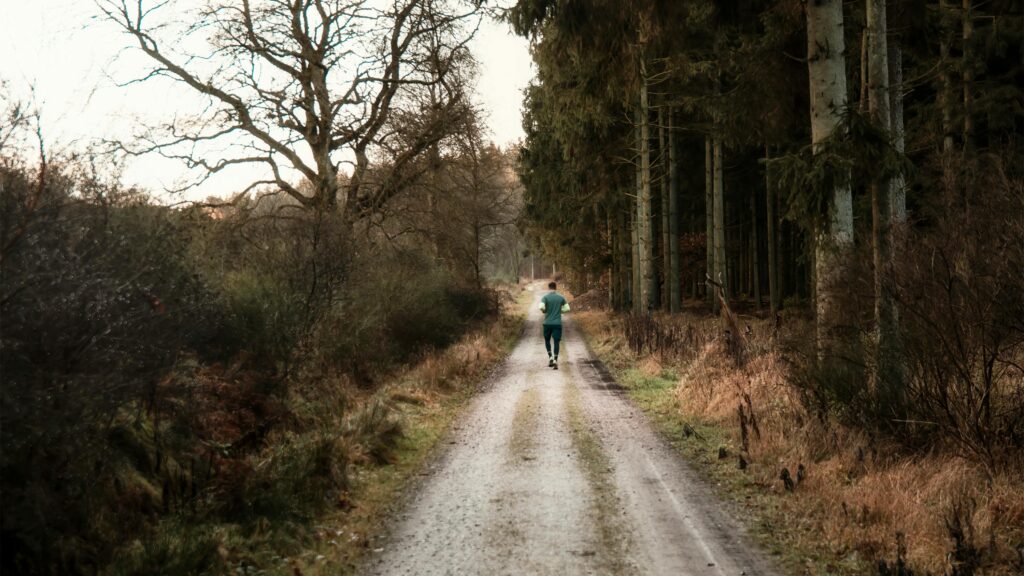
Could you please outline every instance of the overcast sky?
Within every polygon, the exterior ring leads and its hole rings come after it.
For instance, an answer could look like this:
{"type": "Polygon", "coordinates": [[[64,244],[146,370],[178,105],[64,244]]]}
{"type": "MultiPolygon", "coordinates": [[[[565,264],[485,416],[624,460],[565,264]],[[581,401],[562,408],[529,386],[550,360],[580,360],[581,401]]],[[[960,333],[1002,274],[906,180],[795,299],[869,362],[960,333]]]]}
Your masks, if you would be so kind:
{"type": "MultiPolygon", "coordinates": [[[[92,0],[0,0],[0,55],[0,78],[7,81],[14,96],[24,99],[30,87],[34,87],[34,100],[41,111],[45,137],[51,146],[81,146],[97,138],[121,138],[130,135],[135,124],[148,118],[163,118],[191,96],[185,87],[171,89],[159,84],[118,87],[115,81],[138,76],[148,62],[134,51],[125,51],[130,39],[116,31],[109,23],[95,20],[96,8],[92,0]]],[[[504,147],[522,138],[521,117],[522,90],[534,74],[527,41],[511,34],[506,25],[485,20],[470,48],[480,63],[477,100],[484,111],[492,140],[504,147]]],[[[175,186],[185,175],[184,167],[173,161],[154,157],[133,160],[125,172],[126,181],[156,191],[175,186]]],[[[190,198],[228,194],[242,187],[255,175],[241,170],[219,174],[188,194],[190,198]]]]}

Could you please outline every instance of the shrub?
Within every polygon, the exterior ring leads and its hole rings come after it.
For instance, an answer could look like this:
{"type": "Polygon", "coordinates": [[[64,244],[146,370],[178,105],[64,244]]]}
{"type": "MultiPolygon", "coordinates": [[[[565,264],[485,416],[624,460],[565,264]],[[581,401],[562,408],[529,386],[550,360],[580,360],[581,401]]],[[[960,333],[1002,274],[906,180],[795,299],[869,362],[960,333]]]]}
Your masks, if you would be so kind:
{"type": "Polygon", "coordinates": [[[256,270],[230,271],[222,280],[220,286],[224,312],[224,322],[219,337],[219,345],[226,351],[244,350],[258,360],[272,365],[288,360],[304,328],[305,320],[301,296],[287,286],[282,286],[275,278],[262,274],[256,270]]]}
{"type": "Polygon", "coordinates": [[[188,268],[185,256],[186,236],[179,218],[167,209],[149,205],[132,192],[51,163],[46,174],[6,163],[0,170],[0,203],[3,209],[3,248],[0,311],[0,359],[5,377],[0,405],[3,427],[1,464],[3,523],[3,566],[31,573],[53,556],[72,573],[80,562],[94,563],[129,526],[95,521],[112,486],[114,460],[106,433],[127,412],[152,405],[157,383],[172,369],[182,348],[201,347],[208,335],[209,293],[188,268]]]}
{"type": "Polygon", "coordinates": [[[395,365],[456,340],[471,323],[494,313],[498,305],[492,292],[458,285],[449,270],[414,246],[398,249],[348,237],[335,216],[298,211],[241,198],[231,208],[178,210],[152,204],[143,195],[51,161],[45,172],[0,159],[0,349],[4,383],[0,396],[0,475],[0,571],[32,575],[48,573],[187,574],[226,569],[225,531],[257,540],[268,522],[287,525],[294,544],[311,520],[346,489],[352,461],[388,462],[402,431],[386,395],[351,394],[350,382],[376,386],[395,365]]]}
{"type": "Polygon", "coordinates": [[[964,453],[992,465],[1019,456],[1024,445],[1024,251],[1024,181],[1007,174],[1000,163],[990,159],[980,168],[985,176],[966,184],[987,191],[973,197],[969,206],[953,186],[937,197],[933,211],[926,214],[930,226],[907,239],[907,257],[898,271],[900,302],[905,333],[910,418],[921,423],[918,436],[933,436],[936,430],[947,440],[956,444],[964,453]]]}
{"type": "Polygon", "coordinates": [[[221,538],[211,527],[198,528],[171,522],[157,537],[145,541],[137,540],[112,563],[103,573],[113,576],[143,576],[155,574],[170,576],[192,576],[201,574],[222,573],[226,564],[222,555],[221,538]]]}
{"type": "Polygon", "coordinates": [[[498,312],[497,298],[490,290],[458,285],[451,274],[421,253],[378,250],[370,257],[357,260],[353,264],[344,298],[325,313],[314,327],[310,345],[319,355],[318,364],[354,373],[361,381],[372,380],[372,374],[395,363],[406,362],[425,350],[443,347],[455,341],[470,324],[498,312]]]}
{"type": "Polygon", "coordinates": [[[321,509],[328,500],[347,486],[347,467],[351,459],[340,430],[330,431],[316,431],[304,434],[286,433],[275,438],[266,449],[252,459],[253,463],[249,473],[243,476],[241,484],[233,487],[224,502],[226,506],[220,511],[226,518],[239,522],[301,523],[308,520],[321,509]]]}

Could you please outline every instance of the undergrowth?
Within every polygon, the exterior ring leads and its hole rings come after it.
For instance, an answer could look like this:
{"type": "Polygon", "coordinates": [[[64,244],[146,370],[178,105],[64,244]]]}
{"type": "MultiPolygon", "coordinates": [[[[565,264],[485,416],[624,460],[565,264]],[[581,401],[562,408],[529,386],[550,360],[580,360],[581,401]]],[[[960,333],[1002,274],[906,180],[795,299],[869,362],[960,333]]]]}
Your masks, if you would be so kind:
{"type": "Polygon", "coordinates": [[[811,408],[803,390],[794,384],[794,367],[781,352],[810,327],[802,320],[791,320],[781,325],[753,318],[741,318],[738,326],[720,328],[717,318],[689,315],[653,318],[654,323],[667,324],[672,347],[637,346],[637,331],[651,330],[632,319],[601,312],[584,312],[577,318],[592,348],[673,443],[713,479],[751,527],[791,571],[812,574],[1018,574],[1024,567],[1024,476],[1014,466],[994,469],[938,442],[929,450],[911,449],[892,439],[844,423],[835,413],[811,408]],[[734,347],[739,333],[745,356],[738,362],[734,347]]]}
{"type": "Polygon", "coordinates": [[[198,514],[187,510],[166,519],[128,547],[104,573],[120,575],[221,573],[305,575],[351,573],[382,532],[386,517],[399,498],[403,487],[422,465],[451,422],[459,406],[475,391],[475,385],[501,360],[521,333],[522,318],[515,304],[508,303],[505,314],[472,330],[448,347],[428,355],[390,376],[389,383],[371,392],[344,381],[314,384],[292,391],[294,430],[273,433],[266,440],[266,446],[245,462],[245,480],[232,488],[237,492],[219,498],[231,509],[217,514],[198,514]]]}

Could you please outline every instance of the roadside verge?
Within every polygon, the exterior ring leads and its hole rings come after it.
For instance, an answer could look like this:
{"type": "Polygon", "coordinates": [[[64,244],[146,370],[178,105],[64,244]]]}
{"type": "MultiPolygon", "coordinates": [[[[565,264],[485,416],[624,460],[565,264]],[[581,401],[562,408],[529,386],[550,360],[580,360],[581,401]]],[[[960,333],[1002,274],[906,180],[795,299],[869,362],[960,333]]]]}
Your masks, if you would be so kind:
{"type": "Polygon", "coordinates": [[[448,348],[428,357],[398,376],[379,393],[386,399],[390,413],[400,424],[401,433],[386,462],[367,461],[356,465],[350,473],[352,485],[337,510],[320,519],[313,542],[301,552],[283,560],[277,573],[298,576],[352,574],[364,556],[375,553],[377,544],[385,537],[389,520],[438,450],[443,440],[463,409],[489,375],[506,357],[520,337],[524,324],[526,306],[532,297],[532,292],[522,290],[507,303],[501,316],[494,322],[475,329],[448,348]]]}
{"type": "MultiPolygon", "coordinates": [[[[989,475],[980,465],[947,452],[916,453],[839,422],[835,415],[808,412],[780,349],[784,334],[765,321],[744,318],[747,350],[741,363],[732,356],[715,318],[697,315],[656,316],[654,321],[596,311],[580,313],[575,319],[593,354],[679,453],[710,481],[717,493],[735,509],[735,515],[789,573],[846,575],[880,573],[1015,574],[1023,565],[1018,557],[1024,549],[1024,496],[1012,471],[989,475]]],[[[795,320],[781,330],[798,334],[807,327],[795,320]]]]}

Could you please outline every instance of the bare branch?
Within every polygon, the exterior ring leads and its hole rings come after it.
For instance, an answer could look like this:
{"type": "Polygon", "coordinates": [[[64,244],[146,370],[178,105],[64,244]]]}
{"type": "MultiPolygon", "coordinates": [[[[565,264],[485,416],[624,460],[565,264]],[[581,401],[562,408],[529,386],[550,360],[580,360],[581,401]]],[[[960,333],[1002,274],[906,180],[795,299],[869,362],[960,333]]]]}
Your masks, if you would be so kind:
{"type": "Polygon", "coordinates": [[[337,195],[345,187],[344,209],[350,222],[378,208],[403,189],[412,172],[405,168],[426,149],[451,134],[450,118],[466,111],[466,92],[452,72],[471,63],[464,48],[476,29],[464,27],[479,11],[453,11],[446,0],[396,0],[384,9],[369,0],[328,1],[324,0],[212,0],[186,18],[175,0],[96,0],[105,18],[118,26],[155,65],[146,75],[122,84],[126,85],[170,77],[210,101],[206,109],[151,130],[130,153],[161,154],[205,175],[189,183],[190,187],[231,166],[261,164],[273,172],[275,185],[306,207],[330,210],[339,205],[337,195]],[[423,123],[420,133],[397,141],[385,127],[398,109],[412,104],[411,113],[440,118],[437,123],[423,123]],[[371,194],[360,192],[372,159],[383,154],[394,173],[381,178],[371,194]],[[416,104],[416,89],[441,87],[442,102],[416,104]],[[295,173],[310,184],[301,188],[291,179],[295,173]],[[341,166],[352,167],[348,178],[340,173],[341,166]]]}

